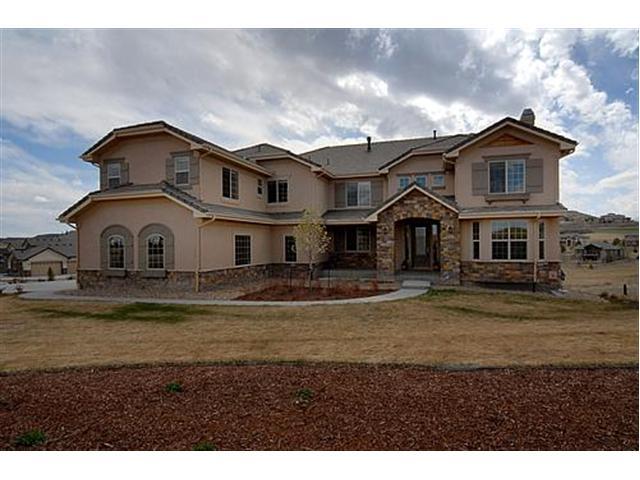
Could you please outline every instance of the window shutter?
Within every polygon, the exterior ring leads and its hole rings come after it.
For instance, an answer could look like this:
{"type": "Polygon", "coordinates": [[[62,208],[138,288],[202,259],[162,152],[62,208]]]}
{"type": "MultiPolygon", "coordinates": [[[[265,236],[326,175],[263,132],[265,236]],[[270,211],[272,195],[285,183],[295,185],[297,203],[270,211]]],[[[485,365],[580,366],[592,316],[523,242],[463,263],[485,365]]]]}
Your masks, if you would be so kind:
{"type": "Polygon", "coordinates": [[[195,155],[191,155],[190,160],[190,167],[189,175],[190,185],[195,185],[199,184],[199,158],[195,155]]]}
{"type": "Polygon", "coordinates": [[[335,208],[344,208],[346,205],[346,198],[345,200],[346,195],[345,190],[346,186],[345,182],[337,182],[335,185],[335,208]]]}
{"type": "Polygon", "coordinates": [[[371,203],[373,207],[381,203],[383,199],[383,184],[381,179],[376,179],[371,182],[371,203]]]}
{"type": "Polygon", "coordinates": [[[472,195],[486,195],[488,192],[488,172],[487,174],[488,167],[486,163],[482,162],[472,163],[472,195]]]}
{"type": "Polygon", "coordinates": [[[174,169],[175,169],[173,156],[172,158],[171,156],[166,159],[166,181],[171,184],[175,184],[175,173],[174,169]]]}
{"type": "Polygon", "coordinates": [[[108,187],[107,170],[107,165],[105,162],[101,162],[100,165],[100,189],[103,190],[107,188],[108,187]]]}
{"type": "Polygon", "coordinates": [[[543,192],[543,159],[535,159],[531,158],[526,161],[526,193],[539,193],[543,192]]]}
{"type": "Polygon", "coordinates": [[[129,183],[129,163],[123,160],[119,163],[121,163],[121,177],[120,181],[121,185],[124,185],[129,183]]]}

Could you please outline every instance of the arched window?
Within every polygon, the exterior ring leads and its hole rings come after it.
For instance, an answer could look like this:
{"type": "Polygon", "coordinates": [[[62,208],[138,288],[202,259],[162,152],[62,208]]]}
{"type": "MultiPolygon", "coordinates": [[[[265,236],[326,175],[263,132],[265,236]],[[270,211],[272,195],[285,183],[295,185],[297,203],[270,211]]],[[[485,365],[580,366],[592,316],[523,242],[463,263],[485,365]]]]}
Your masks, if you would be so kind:
{"type": "Polygon", "coordinates": [[[147,269],[165,269],[165,241],[164,236],[157,234],[153,234],[148,236],[146,241],[147,249],[147,269]]]}
{"type": "Polygon", "coordinates": [[[112,235],[108,237],[108,263],[109,269],[125,269],[125,243],[123,235],[112,235]]]}

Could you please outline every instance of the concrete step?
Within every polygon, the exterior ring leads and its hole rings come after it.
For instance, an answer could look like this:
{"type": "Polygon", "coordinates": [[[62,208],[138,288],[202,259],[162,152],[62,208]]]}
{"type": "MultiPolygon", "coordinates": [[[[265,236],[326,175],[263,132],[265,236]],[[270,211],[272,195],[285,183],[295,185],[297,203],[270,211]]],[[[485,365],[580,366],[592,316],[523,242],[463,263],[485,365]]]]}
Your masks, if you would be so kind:
{"type": "Polygon", "coordinates": [[[424,280],[403,280],[401,286],[402,288],[413,289],[427,289],[431,286],[431,282],[424,280]]]}

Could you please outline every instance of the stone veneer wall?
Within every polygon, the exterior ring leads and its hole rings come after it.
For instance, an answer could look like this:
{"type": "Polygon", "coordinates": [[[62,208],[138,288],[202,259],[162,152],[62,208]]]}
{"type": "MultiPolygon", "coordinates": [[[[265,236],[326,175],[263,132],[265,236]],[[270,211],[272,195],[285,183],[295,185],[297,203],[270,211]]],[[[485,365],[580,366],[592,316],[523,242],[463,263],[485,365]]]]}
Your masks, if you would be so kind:
{"type": "MultiPolygon", "coordinates": [[[[187,272],[167,271],[165,276],[148,277],[141,271],[125,271],[123,275],[111,276],[107,271],[99,270],[78,270],[77,275],[77,282],[80,289],[115,290],[131,287],[147,291],[172,289],[178,291],[194,291],[195,272],[187,272]]],[[[227,286],[260,281],[272,278],[288,278],[290,274],[295,278],[306,278],[309,267],[305,264],[268,264],[200,272],[200,290],[205,291],[214,289],[221,286],[227,286]]],[[[317,265],[314,271],[315,276],[319,270],[321,265],[317,265]]]]}
{"type": "Polygon", "coordinates": [[[392,277],[395,273],[395,234],[396,222],[409,219],[432,219],[440,222],[440,262],[441,266],[440,281],[444,284],[460,284],[460,228],[457,213],[429,197],[417,191],[413,191],[382,212],[378,214],[377,231],[377,264],[378,274],[383,277],[392,277]]]}
{"type": "MultiPolygon", "coordinates": [[[[496,283],[533,284],[534,262],[490,262],[466,261],[461,263],[461,281],[471,283],[496,283]]],[[[544,287],[551,288],[557,288],[561,286],[560,272],[561,266],[559,262],[538,262],[537,283],[544,287]]]]}

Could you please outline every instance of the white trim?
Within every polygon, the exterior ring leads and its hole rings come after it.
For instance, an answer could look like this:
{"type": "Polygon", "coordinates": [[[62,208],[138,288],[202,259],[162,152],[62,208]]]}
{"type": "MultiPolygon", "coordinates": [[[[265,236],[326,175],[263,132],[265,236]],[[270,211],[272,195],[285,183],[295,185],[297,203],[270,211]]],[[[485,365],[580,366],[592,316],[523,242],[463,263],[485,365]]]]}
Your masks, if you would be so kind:
{"type": "Polygon", "coordinates": [[[175,154],[177,155],[172,155],[174,164],[174,171],[175,185],[180,186],[191,185],[191,170],[190,166],[191,160],[191,156],[188,154],[175,154]],[[182,183],[178,183],[178,173],[184,173],[187,172],[187,182],[182,183]],[[178,160],[187,160],[187,165],[186,170],[178,170],[178,160]]]}
{"type": "Polygon", "coordinates": [[[233,254],[232,265],[235,267],[242,267],[253,266],[253,250],[252,246],[253,242],[252,235],[249,233],[233,233],[233,254]],[[249,237],[249,263],[245,264],[239,264],[241,265],[236,264],[236,238],[240,236],[249,237]]]}
{"type": "Polygon", "coordinates": [[[107,170],[107,187],[111,189],[110,180],[117,178],[119,183],[115,186],[120,186],[122,183],[122,162],[119,160],[106,160],[105,162],[107,170]],[[118,173],[117,177],[110,174],[110,167],[117,166],[118,173]]]}
{"type": "MultiPolygon", "coordinates": [[[[505,261],[516,262],[529,261],[529,241],[531,236],[529,230],[530,222],[524,219],[512,219],[508,220],[494,220],[490,221],[490,242],[491,247],[490,252],[490,257],[491,261],[505,261]],[[507,259],[493,259],[493,246],[494,242],[507,242],[507,259]],[[515,259],[511,258],[511,246],[512,242],[525,242],[525,258],[519,259],[515,259]],[[511,224],[517,222],[521,222],[525,224],[526,235],[525,239],[518,238],[514,239],[511,238],[511,230],[512,226],[511,224]],[[494,231],[493,226],[497,222],[507,223],[507,239],[494,239],[493,236],[494,231]]],[[[535,261],[534,257],[531,261],[535,261]]]]}
{"type": "Polygon", "coordinates": [[[507,159],[501,159],[489,160],[487,163],[487,195],[509,195],[526,193],[526,178],[527,162],[526,158],[511,158],[507,159]],[[509,191],[508,186],[508,180],[509,176],[508,172],[509,168],[509,164],[517,162],[523,164],[523,183],[522,190],[516,191],[509,191]],[[504,163],[504,178],[505,192],[491,192],[491,165],[497,163],[504,163]]]}
{"type": "Polygon", "coordinates": [[[384,203],[377,209],[367,217],[365,220],[370,222],[377,221],[377,215],[381,212],[385,210],[400,200],[405,196],[411,192],[417,190],[457,214],[458,210],[454,207],[443,201],[426,190],[416,184],[414,184],[408,188],[404,189],[401,194],[396,197],[392,202],[388,203],[384,203]]]}
{"type": "Polygon", "coordinates": [[[166,270],[166,240],[165,236],[157,232],[153,232],[145,237],[145,247],[146,251],[145,255],[146,259],[146,270],[151,271],[159,271],[166,270]],[[149,267],[149,238],[153,236],[158,236],[162,238],[162,267],[155,267],[153,268],[149,267]]]}
{"type": "Polygon", "coordinates": [[[123,235],[117,234],[112,234],[107,237],[107,268],[110,270],[126,270],[126,248],[125,239],[123,235]],[[110,240],[115,237],[119,237],[122,241],[123,257],[122,267],[111,267],[111,259],[110,240]]]}
{"type": "Polygon", "coordinates": [[[280,176],[282,177],[271,178],[266,182],[267,190],[267,194],[266,203],[267,207],[280,206],[285,206],[289,203],[290,193],[290,183],[289,177],[284,177],[280,176]],[[283,202],[279,201],[280,197],[279,183],[284,181],[287,185],[287,200],[283,202]],[[269,202],[269,183],[274,182],[276,186],[276,202],[269,202]]]}
{"type": "Polygon", "coordinates": [[[258,198],[264,198],[264,191],[265,183],[263,178],[257,176],[256,181],[256,194],[258,198]],[[260,191],[257,190],[259,189],[260,191]]]}
{"type": "Polygon", "coordinates": [[[283,263],[292,264],[296,264],[298,263],[298,259],[297,244],[295,237],[293,234],[286,234],[286,233],[282,235],[283,241],[283,263]],[[296,260],[294,261],[287,261],[286,256],[287,250],[286,245],[286,241],[287,237],[290,237],[294,239],[294,243],[296,248],[295,252],[296,256],[296,260]]]}
{"type": "Polygon", "coordinates": [[[240,198],[240,176],[239,171],[229,167],[222,165],[221,186],[221,198],[224,200],[229,200],[239,202],[240,198]],[[228,197],[224,195],[224,173],[225,169],[229,171],[229,196],[228,197]],[[237,196],[233,198],[233,182],[232,180],[234,172],[237,177],[237,196]]]}

